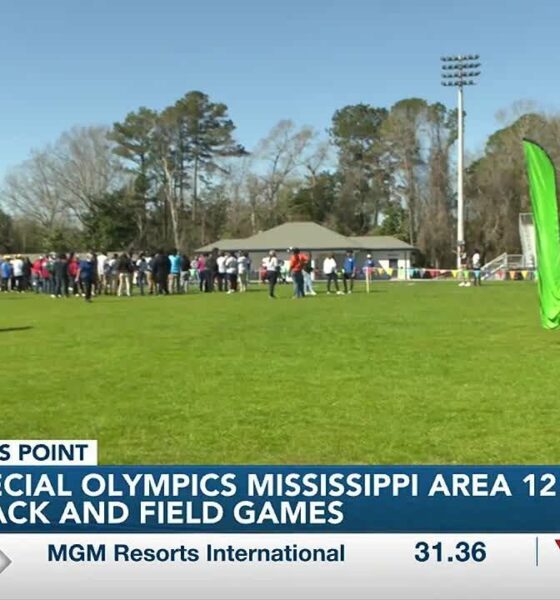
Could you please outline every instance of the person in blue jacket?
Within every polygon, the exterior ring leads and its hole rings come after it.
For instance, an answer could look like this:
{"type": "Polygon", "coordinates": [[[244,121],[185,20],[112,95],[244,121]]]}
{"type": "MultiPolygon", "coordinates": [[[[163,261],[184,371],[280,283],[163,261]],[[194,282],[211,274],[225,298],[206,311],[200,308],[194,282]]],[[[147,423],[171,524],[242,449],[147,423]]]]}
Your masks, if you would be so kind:
{"type": "Polygon", "coordinates": [[[352,250],[347,250],[346,255],[343,266],[343,278],[344,292],[348,294],[352,294],[355,274],[355,261],[352,250]]]}
{"type": "Polygon", "coordinates": [[[85,302],[91,302],[92,288],[96,281],[96,272],[97,262],[95,256],[91,253],[87,253],[85,260],[81,260],[79,264],[78,278],[82,285],[85,292],[85,302]]]}
{"type": "Polygon", "coordinates": [[[9,258],[5,257],[4,258],[0,265],[1,289],[3,292],[7,292],[8,288],[9,282],[12,276],[12,266],[9,258]]]}

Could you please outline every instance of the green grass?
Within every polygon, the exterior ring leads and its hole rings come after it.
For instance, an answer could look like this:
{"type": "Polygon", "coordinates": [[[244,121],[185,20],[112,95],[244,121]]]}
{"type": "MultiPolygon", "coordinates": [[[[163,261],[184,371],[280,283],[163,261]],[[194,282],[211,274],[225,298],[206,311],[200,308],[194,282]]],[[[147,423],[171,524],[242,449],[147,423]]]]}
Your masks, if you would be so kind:
{"type": "Polygon", "coordinates": [[[559,463],[560,336],[539,328],[536,286],[518,282],[465,289],[451,283],[375,284],[375,293],[342,297],[324,295],[291,302],[289,286],[280,287],[280,298],[271,302],[262,290],[231,296],[220,294],[166,297],[100,298],[90,305],[76,299],[59,300],[31,295],[0,294],[1,407],[0,438],[98,438],[102,463],[559,463]]]}

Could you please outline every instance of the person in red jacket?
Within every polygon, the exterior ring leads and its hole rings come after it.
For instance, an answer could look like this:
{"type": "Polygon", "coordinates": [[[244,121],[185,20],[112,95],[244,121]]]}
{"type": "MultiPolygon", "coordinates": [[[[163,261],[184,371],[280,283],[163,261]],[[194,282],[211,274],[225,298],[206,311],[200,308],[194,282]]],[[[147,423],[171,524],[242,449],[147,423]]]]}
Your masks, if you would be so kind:
{"type": "Polygon", "coordinates": [[[32,287],[34,291],[38,294],[41,290],[42,286],[42,264],[43,256],[39,256],[33,263],[31,269],[31,275],[32,287]]]}
{"type": "Polygon", "coordinates": [[[292,256],[290,260],[290,270],[294,283],[295,298],[304,298],[304,282],[303,271],[305,264],[305,257],[300,252],[299,248],[293,248],[292,252],[292,256]]]}
{"type": "MultiPolygon", "coordinates": [[[[70,286],[72,287],[74,296],[79,296],[81,284],[78,276],[79,266],[79,257],[73,254],[72,253],[68,262],[68,277],[70,286]]],[[[82,296],[83,294],[83,290],[82,288],[82,296]]]]}

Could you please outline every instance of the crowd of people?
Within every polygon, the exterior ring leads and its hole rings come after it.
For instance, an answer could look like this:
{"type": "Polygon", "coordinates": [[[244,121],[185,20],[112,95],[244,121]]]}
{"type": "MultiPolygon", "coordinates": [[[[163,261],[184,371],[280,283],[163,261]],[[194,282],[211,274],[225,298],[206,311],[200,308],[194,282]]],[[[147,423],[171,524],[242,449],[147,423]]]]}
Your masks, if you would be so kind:
{"type": "MultiPolygon", "coordinates": [[[[74,253],[46,254],[33,259],[20,255],[0,257],[0,289],[4,292],[31,292],[47,294],[56,299],[72,295],[85,298],[89,303],[94,295],[131,296],[135,290],[141,295],[149,294],[162,295],[187,293],[193,284],[202,292],[222,291],[230,294],[247,291],[252,267],[248,252],[224,252],[217,249],[198,255],[192,259],[174,249],[167,252],[129,254],[125,252],[109,255],[104,252],[91,252],[81,256],[74,253]]],[[[359,273],[372,273],[376,268],[372,255],[368,254],[362,266],[357,267],[353,251],[349,249],[339,265],[333,252],[323,259],[321,270],[310,255],[293,248],[289,259],[283,260],[272,249],[258,268],[260,282],[268,284],[269,297],[274,298],[277,284],[293,281],[293,298],[316,295],[313,284],[316,275],[321,273],[326,281],[326,293],[351,294],[354,288],[354,282],[359,273]]],[[[474,285],[481,285],[480,254],[477,249],[469,261],[474,277],[474,285]]],[[[466,278],[460,285],[471,285],[466,278]]]]}
{"type": "MultiPolygon", "coordinates": [[[[48,253],[33,259],[19,255],[0,257],[0,289],[4,292],[32,292],[58,298],[73,295],[91,301],[93,295],[131,296],[136,290],[140,295],[151,294],[162,295],[188,293],[190,285],[196,285],[201,292],[222,291],[229,294],[247,291],[252,267],[249,253],[222,252],[217,249],[212,252],[201,254],[192,259],[174,249],[167,252],[129,254],[125,252],[109,255],[104,252],[90,252],[82,256],[72,253],[48,253]]],[[[304,254],[294,247],[289,260],[280,260],[273,250],[263,260],[259,270],[261,282],[268,284],[269,296],[274,299],[276,286],[279,282],[293,281],[295,299],[316,294],[313,285],[314,276],[317,271],[315,263],[309,254],[304,254]]],[[[348,250],[340,270],[333,253],[323,260],[323,272],[327,280],[327,294],[333,289],[337,294],[352,293],[356,269],[353,252],[348,250]],[[339,287],[339,276],[342,280],[344,292],[339,287]]],[[[369,254],[365,266],[373,266],[374,262],[369,254]]]]}

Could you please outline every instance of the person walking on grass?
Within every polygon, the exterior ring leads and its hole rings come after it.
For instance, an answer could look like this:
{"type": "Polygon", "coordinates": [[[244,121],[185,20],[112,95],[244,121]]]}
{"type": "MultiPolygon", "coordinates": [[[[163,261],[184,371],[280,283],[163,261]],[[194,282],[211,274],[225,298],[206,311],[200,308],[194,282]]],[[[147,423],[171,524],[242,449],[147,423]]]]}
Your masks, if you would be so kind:
{"type": "Polygon", "coordinates": [[[355,275],[355,261],[352,250],[348,250],[343,264],[343,275],[344,293],[349,294],[353,292],[354,281],[355,275]]]}
{"type": "Polygon", "coordinates": [[[337,271],[338,267],[333,253],[331,253],[323,260],[323,272],[327,279],[327,294],[331,294],[331,286],[334,282],[335,289],[337,295],[343,295],[339,288],[337,271]]]}
{"type": "Polygon", "coordinates": [[[303,271],[306,261],[304,256],[300,252],[299,248],[293,248],[290,263],[290,272],[291,272],[294,284],[294,298],[299,299],[305,297],[303,271]]]}

